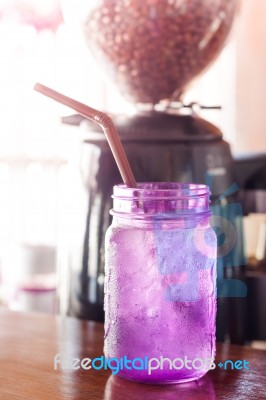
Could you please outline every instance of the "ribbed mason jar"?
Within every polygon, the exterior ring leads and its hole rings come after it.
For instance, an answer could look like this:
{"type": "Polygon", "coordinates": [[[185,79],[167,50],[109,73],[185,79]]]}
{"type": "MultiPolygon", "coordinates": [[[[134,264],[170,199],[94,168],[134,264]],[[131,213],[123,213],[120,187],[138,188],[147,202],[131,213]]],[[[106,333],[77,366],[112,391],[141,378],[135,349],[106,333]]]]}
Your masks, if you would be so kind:
{"type": "Polygon", "coordinates": [[[215,355],[216,282],[216,236],[210,224],[209,191],[208,186],[186,183],[139,183],[137,189],[129,188],[122,184],[114,187],[112,216],[113,220],[106,234],[105,321],[105,338],[104,349],[105,355],[116,366],[115,373],[127,379],[155,384],[186,382],[201,378],[210,368],[215,355]]]}

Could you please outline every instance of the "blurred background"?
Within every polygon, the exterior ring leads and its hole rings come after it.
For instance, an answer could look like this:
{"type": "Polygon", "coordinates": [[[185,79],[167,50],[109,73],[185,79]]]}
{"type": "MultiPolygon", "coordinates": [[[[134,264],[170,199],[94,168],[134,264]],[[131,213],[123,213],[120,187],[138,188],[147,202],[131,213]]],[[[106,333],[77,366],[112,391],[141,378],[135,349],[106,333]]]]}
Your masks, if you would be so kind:
{"type": "MultiPolygon", "coordinates": [[[[80,166],[81,136],[80,131],[60,122],[63,116],[72,114],[71,110],[52,102],[33,91],[34,83],[38,81],[92,106],[109,112],[132,115],[135,109],[133,105],[125,100],[112,82],[105,77],[91,55],[75,20],[78,16],[74,2],[67,7],[64,17],[59,0],[0,0],[0,199],[0,300],[3,305],[13,309],[68,313],[69,266],[73,261],[73,248],[77,257],[81,259],[87,208],[87,193],[81,181],[80,166]]],[[[265,127],[266,83],[266,48],[264,44],[266,36],[266,4],[264,0],[243,1],[239,2],[235,23],[222,53],[205,73],[197,79],[185,93],[184,101],[188,103],[194,101],[206,106],[219,105],[223,110],[202,110],[200,115],[216,125],[223,133],[233,152],[266,152],[265,127]]],[[[244,223],[248,258],[257,257],[260,226],[265,226],[265,214],[257,213],[245,217],[244,223]]]]}

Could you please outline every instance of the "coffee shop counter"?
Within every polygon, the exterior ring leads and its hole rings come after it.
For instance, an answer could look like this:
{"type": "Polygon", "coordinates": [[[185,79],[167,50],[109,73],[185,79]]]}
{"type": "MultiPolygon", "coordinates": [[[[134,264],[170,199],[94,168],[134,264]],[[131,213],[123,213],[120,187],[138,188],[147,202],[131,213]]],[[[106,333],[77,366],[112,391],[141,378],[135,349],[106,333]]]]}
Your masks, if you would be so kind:
{"type": "Polygon", "coordinates": [[[206,400],[241,400],[266,399],[266,351],[256,350],[247,347],[225,344],[217,344],[216,362],[220,364],[199,381],[180,385],[152,386],[126,381],[111,374],[110,370],[98,370],[80,368],[75,370],[69,367],[62,369],[59,362],[56,370],[55,356],[63,354],[70,360],[100,357],[103,353],[103,325],[98,323],[41,314],[30,314],[11,312],[0,308],[0,400],[55,400],[59,399],[66,400],[70,399],[77,400],[132,400],[191,400],[195,399],[206,400]],[[227,363],[225,369],[224,364],[228,360],[232,361],[227,363]]]}

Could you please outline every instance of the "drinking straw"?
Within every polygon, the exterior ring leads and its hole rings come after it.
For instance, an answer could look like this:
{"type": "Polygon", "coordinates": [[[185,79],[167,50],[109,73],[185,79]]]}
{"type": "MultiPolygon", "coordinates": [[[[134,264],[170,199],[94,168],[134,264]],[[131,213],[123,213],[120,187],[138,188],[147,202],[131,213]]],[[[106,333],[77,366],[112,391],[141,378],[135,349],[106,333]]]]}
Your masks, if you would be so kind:
{"type": "Polygon", "coordinates": [[[39,83],[36,83],[34,87],[35,90],[52,99],[71,108],[76,111],[83,116],[92,121],[98,124],[102,129],[106,137],[112,152],[121,175],[124,182],[128,187],[133,188],[137,187],[136,181],[121,142],[116,128],[111,118],[107,114],[100,111],[92,108],[88,106],[62,94],[50,88],[39,83]]]}

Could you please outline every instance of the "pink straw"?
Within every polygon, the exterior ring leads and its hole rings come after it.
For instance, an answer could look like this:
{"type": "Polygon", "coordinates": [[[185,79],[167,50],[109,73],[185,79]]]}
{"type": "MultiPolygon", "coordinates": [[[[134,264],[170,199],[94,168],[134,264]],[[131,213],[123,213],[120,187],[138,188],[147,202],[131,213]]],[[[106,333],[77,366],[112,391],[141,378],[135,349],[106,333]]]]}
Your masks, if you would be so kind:
{"type": "Polygon", "coordinates": [[[124,182],[128,187],[133,188],[137,187],[136,181],[121,142],[116,128],[111,118],[107,114],[92,108],[86,105],[64,95],[58,92],[39,83],[36,83],[34,87],[35,90],[52,99],[71,108],[90,120],[95,122],[100,125],[104,132],[112,152],[121,175],[124,182]]]}

